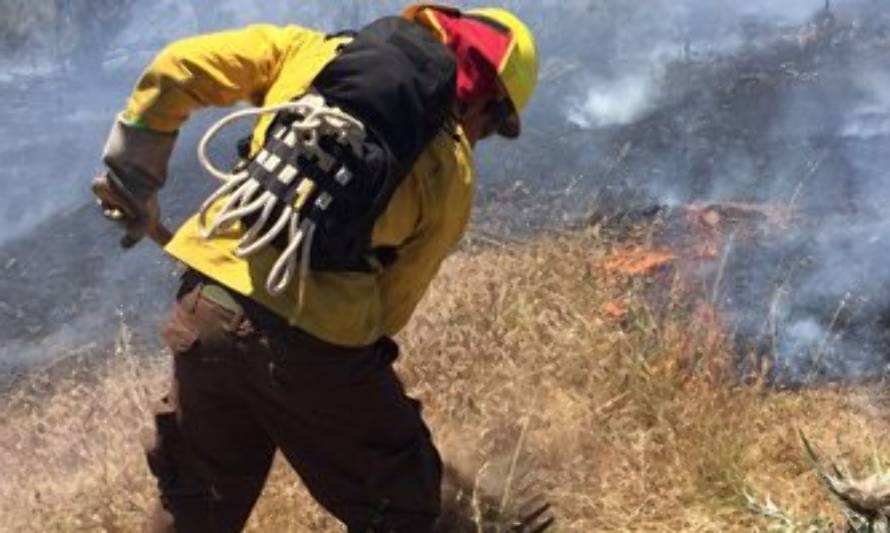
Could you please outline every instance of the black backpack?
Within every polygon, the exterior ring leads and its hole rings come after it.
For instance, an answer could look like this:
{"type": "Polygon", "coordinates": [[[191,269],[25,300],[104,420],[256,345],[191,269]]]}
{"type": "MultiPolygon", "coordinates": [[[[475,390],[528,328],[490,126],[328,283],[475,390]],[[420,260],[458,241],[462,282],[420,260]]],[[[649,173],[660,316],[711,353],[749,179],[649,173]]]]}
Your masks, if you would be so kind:
{"type": "MultiPolygon", "coordinates": [[[[374,264],[368,260],[373,257],[382,265],[395,260],[394,250],[369,248],[374,223],[384,210],[397,187],[412,169],[417,159],[437,134],[449,125],[456,96],[456,60],[452,52],[423,26],[399,17],[387,17],[375,21],[356,33],[351,41],[341,47],[337,56],[320,71],[311,85],[329,104],[340,108],[365,123],[366,135],[360,154],[355,154],[330,139],[322,138],[320,145],[355,176],[348,184],[342,185],[333,178],[339,166],[327,172],[305,158],[290,154],[302,172],[319,186],[303,207],[300,217],[314,220],[316,227],[310,258],[311,268],[317,270],[369,270],[374,264]],[[334,199],[327,208],[320,208],[314,199],[326,192],[334,199]]],[[[295,197],[299,179],[287,187],[276,184],[261,164],[250,162],[247,172],[288,204],[295,197]]],[[[264,146],[266,150],[287,159],[287,148],[272,135],[279,129],[288,127],[297,117],[291,112],[280,112],[270,127],[264,146]]],[[[284,243],[279,240],[275,245],[281,249],[284,243]]]]}

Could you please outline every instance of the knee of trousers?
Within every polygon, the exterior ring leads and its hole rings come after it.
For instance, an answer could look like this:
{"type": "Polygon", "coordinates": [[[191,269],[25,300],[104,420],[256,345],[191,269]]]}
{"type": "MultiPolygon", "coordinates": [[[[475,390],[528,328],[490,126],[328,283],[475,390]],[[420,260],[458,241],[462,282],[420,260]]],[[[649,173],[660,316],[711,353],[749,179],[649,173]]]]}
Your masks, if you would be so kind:
{"type": "Polygon", "coordinates": [[[371,494],[378,502],[371,515],[371,525],[377,524],[378,528],[372,527],[370,531],[427,531],[420,525],[429,524],[430,530],[441,512],[441,492],[442,464],[438,453],[430,440],[428,431],[423,431],[410,451],[399,461],[392,463],[383,476],[373,480],[371,494]]]}
{"type": "Polygon", "coordinates": [[[143,440],[145,454],[150,472],[156,479],[163,499],[181,496],[192,498],[212,498],[214,491],[198,468],[194,457],[186,444],[178,427],[175,410],[162,405],[155,414],[155,432],[143,440]]]}

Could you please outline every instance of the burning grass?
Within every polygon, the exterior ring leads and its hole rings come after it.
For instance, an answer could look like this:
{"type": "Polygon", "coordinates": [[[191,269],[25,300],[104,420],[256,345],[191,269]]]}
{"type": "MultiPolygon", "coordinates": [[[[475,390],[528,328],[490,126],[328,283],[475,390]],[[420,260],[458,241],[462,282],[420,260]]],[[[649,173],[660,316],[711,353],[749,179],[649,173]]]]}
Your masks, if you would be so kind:
{"type": "MultiPolygon", "coordinates": [[[[719,316],[685,290],[675,290],[668,256],[656,257],[654,278],[635,268],[654,256],[625,253],[633,243],[616,242],[591,229],[544,238],[518,247],[471,246],[450,259],[408,330],[402,336],[401,372],[412,393],[424,400],[426,417],[449,464],[447,530],[473,530],[486,514],[484,493],[497,507],[516,498],[515,482],[504,495],[505,480],[529,471],[557,509],[559,531],[747,531],[772,525],[829,530],[845,522],[800,447],[799,429],[825,454],[859,474],[874,471],[875,458],[890,456],[887,393],[877,388],[827,388],[780,392],[766,388],[755,376],[742,381],[733,373],[719,316]],[[623,306],[619,321],[604,311],[615,300],[623,306]],[[635,259],[631,269],[613,268],[620,257],[635,259]],[[652,284],[660,285],[666,295],[653,300],[652,284]]],[[[13,531],[136,531],[150,502],[152,484],[142,460],[138,434],[148,426],[150,402],[162,393],[167,370],[164,357],[138,357],[124,327],[116,356],[100,364],[71,365],[72,371],[35,376],[11,393],[0,410],[0,503],[1,529],[13,531]]],[[[286,465],[279,461],[249,526],[254,531],[336,531],[339,527],[313,504],[286,465]]]]}

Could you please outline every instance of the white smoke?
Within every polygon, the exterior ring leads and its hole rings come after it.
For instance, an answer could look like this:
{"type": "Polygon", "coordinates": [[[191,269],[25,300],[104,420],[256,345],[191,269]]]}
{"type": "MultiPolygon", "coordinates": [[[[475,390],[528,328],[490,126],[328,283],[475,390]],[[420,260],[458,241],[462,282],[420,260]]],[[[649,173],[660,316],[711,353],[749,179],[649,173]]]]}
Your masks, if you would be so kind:
{"type": "Polygon", "coordinates": [[[847,137],[866,139],[878,136],[890,136],[890,82],[890,76],[877,66],[859,72],[855,79],[862,94],[862,102],[849,116],[843,130],[843,135],[847,137]]]}
{"type": "Polygon", "coordinates": [[[645,112],[653,107],[656,93],[655,85],[651,77],[638,74],[612,80],[599,80],[591,79],[589,83],[590,89],[583,98],[569,105],[567,121],[581,128],[595,128],[616,125],[626,125],[640,118],[645,112]]]}

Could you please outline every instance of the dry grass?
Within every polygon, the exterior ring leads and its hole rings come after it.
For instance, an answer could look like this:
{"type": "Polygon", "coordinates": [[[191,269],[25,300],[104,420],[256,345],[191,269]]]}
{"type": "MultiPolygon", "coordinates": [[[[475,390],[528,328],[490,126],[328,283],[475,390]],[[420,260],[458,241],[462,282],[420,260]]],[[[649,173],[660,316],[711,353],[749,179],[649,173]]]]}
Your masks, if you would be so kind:
{"type": "MultiPolygon", "coordinates": [[[[503,501],[503,480],[517,470],[532,470],[558,511],[558,531],[751,531],[777,524],[747,509],[745,493],[765,502],[768,495],[794,522],[785,529],[826,528],[843,520],[804,457],[795,431],[802,428],[819,449],[855,471],[867,472],[876,457],[890,456],[886,393],[876,388],[770,391],[757,384],[739,385],[727,368],[728,357],[716,318],[678,293],[654,303],[648,285],[665,280],[616,277],[605,273],[601,265],[615,244],[591,231],[550,237],[519,247],[469,248],[450,259],[402,340],[401,371],[412,393],[424,400],[426,417],[452,470],[448,502],[469,525],[481,512],[471,496],[473,487],[503,501]],[[626,309],[618,319],[603,312],[603,306],[620,297],[626,309]]],[[[83,372],[35,378],[13,393],[0,410],[0,529],[12,531],[132,531],[138,529],[153,490],[141,457],[138,433],[149,423],[149,402],[162,393],[166,371],[164,358],[134,356],[124,334],[121,348],[112,360],[83,372]]],[[[336,531],[339,527],[310,501],[286,465],[278,464],[249,526],[256,531],[336,531]]]]}

